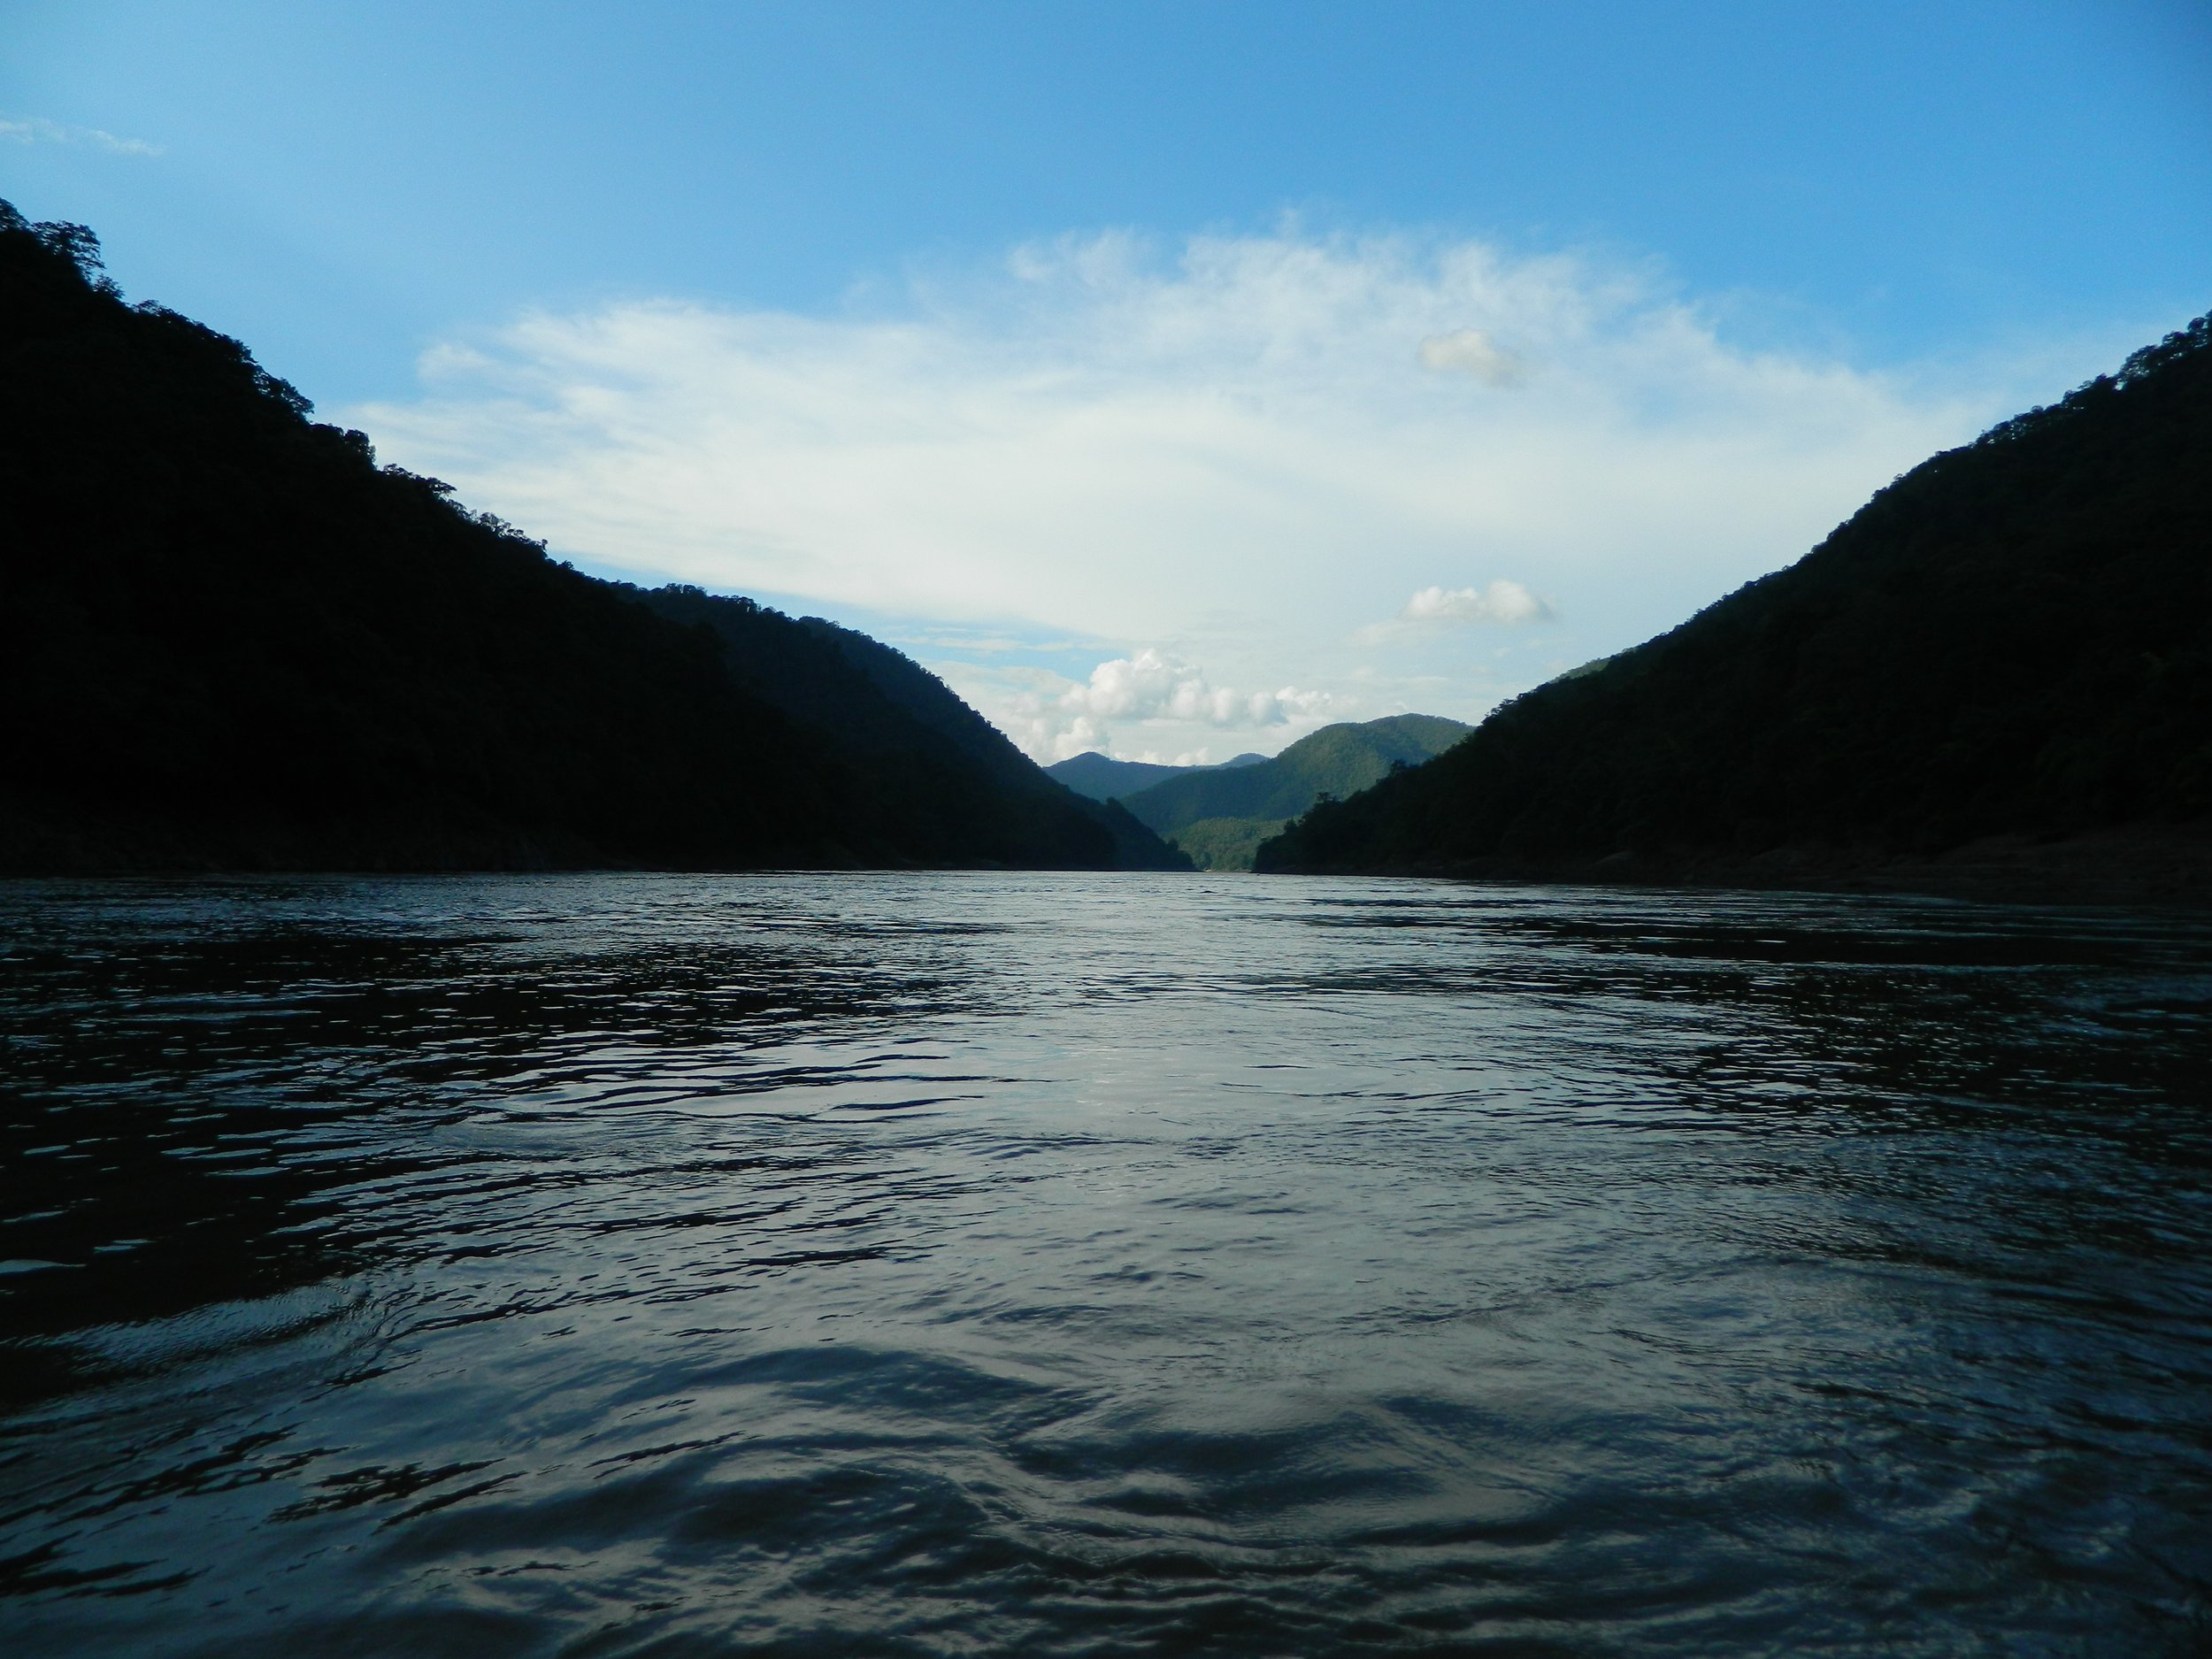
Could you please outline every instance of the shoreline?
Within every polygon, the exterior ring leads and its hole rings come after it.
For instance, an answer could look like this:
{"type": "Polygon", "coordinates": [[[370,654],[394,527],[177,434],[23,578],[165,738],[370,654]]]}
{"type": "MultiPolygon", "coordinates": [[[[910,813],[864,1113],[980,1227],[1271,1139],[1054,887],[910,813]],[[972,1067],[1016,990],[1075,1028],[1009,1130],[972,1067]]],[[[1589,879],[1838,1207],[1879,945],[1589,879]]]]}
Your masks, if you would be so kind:
{"type": "Polygon", "coordinates": [[[1904,854],[1862,847],[1796,843],[1747,856],[1695,849],[1615,853],[1594,859],[1530,859],[1501,856],[1385,866],[1295,868],[1266,873],[1425,878],[1519,885],[1544,883],[1630,887],[1909,894],[1989,902],[2212,909],[2212,821],[2133,824],[2055,838],[2015,834],[1984,837],[1935,854],[1904,854]]]}

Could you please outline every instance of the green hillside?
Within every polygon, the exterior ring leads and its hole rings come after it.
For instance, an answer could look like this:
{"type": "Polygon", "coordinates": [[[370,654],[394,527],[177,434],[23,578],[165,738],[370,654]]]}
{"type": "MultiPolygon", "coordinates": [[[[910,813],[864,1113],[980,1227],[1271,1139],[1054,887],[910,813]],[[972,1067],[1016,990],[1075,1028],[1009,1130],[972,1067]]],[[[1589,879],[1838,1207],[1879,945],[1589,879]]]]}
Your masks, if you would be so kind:
{"type": "Polygon", "coordinates": [[[1797,565],[1740,589],[1664,636],[1516,699],[1437,764],[1311,812],[1260,852],[1262,869],[1783,878],[1878,864],[1984,856],[1963,849],[2019,839],[2018,864],[2082,863],[2080,838],[2131,826],[2126,845],[2189,863],[2212,806],[2212,319],[2204,319],[2068,396],[1925,463],[1887,488],[1797,565]]]}
{"type": "Polygon", "coordinates": [[[1257,848],[1283,829],[1286,820],[1269,818],[1203,818],[1175,831],[1172,842],[1201,871],[1248,871],[1253,869],[1257,848]]]}
{"type": "Polygon", "coordinates": [[[1182,863],[1141,826],[1054,785],[915,664],[857,636],[696,593],[650,595],[574,572],[513,526],[460,507],[445,484],[377,464],[365,436],[311,421],[307,401],[231,341],[157,305],[129,305],[101,273],[96,242],[81,227],[30,224],[0,202],[0,485],[7,533],[0,538],[0,868],[409,868],[614,864],[704,868],[801,864],[997,863],[1085,867],[1182,863]]]}
{"type": "Polygon", "coordinates": [[[1325,726],[1289,746],[1273,758],[1252,765],[1194,772],[1164,781],[1125,798],[1123,803],[1134,817],[1157,833],[1182,846],[1202,868],[1249,868],[1249,848],[1242,845],[1263,825],[1275,826],[1303,811],[1324,795],[1348,795],[1374,784],[1396,766],[1418,766],[1467,733],[1467,726],[1441,717],[1406,714],[1357,724],[1347,723],[1325,726]],[[1186,833],[1202,822],[1210,826],[1199,838],[1210,853],[1202,857],[1197,845],[1185,840],[1186,833]]]}

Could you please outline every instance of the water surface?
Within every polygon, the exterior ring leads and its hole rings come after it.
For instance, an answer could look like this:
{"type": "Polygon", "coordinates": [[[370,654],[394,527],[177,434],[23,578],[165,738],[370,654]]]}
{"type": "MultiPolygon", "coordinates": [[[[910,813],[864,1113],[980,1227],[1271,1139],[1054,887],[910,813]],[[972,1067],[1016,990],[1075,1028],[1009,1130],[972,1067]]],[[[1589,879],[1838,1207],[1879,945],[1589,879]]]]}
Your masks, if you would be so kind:
{"type": "Polygon", "coordinates": [[[922,874],[13,884],[0,898],[0,1643],[10,1655],[2193,1654],[2212,1641],[2212,929],[2200,921],[1883,900],[1253,878],[922,874]]]}

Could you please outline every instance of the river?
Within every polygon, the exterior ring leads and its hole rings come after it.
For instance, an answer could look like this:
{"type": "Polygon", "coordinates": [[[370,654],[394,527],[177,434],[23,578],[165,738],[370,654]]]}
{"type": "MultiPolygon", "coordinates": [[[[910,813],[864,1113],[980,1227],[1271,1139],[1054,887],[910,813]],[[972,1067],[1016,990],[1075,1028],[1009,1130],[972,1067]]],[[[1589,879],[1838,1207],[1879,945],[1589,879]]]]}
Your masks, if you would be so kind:
{"type": "Polygon", "coordinates": [[[33,1655],[2185,1655],[2212,1642],[2212,921],[1914,900],[1209,876],[895,873],[38,882],[0,887],[0,1647],[33,1655]]]}

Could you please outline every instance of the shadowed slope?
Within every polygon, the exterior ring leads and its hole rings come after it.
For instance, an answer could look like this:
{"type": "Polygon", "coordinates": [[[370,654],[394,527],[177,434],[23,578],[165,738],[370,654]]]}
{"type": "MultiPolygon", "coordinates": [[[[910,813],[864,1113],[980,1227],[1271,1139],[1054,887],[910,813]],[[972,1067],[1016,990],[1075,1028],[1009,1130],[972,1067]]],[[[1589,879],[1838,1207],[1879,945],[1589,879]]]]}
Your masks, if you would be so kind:
{"type": "Polygon", "coordinates": [[[696,588],[672,586],[638,595],[656,613],[687,626],[704,626],[723,642],[726,661],[743,687],[794,721],[848,763],[863,811],[900,823],[910,846],[937,858],[1097,867],[1185,869],[1189,864],[1116,804],[1084,798],[1055,780],[929,672],[889,646],[820,618],[793,619],[743,598],[710,595],[696,588]]]}
{"type": "Polygon", "coordinates": [[[1263,762],[1267,757],[1248,751],[1217,765],[1176,765],[1145,762],[1117,760],[1094,750],[1046,766],[1047,773],[1082,795],[1102,802],[1124,797],[1171,779],[1201,772],[1248,766],[1263,762]]]}
{"type": "Polygon", "coordinates": [[[2212,804],[2212,319],[2202,319],[2052,406],[2014,419],[1901,477],[1795,565],[1744,588],[1664,636],[1514,700],[1440,760],[1342,803],[1320,805],[1258,854],[1262,869],[1568,874],[1591,872],[1778,877],[1933,856],[1984,837],[2061,837],[2124,825],[2168,825],[2183,845],[2212,804]]]}
{"type": "MultiPolygon", "coordinates": [[[[812,681],[818,709],[767,696],[716,631],[657,616],[631,589],[575,573],[509,525],[461,509],[443,484],[376,465],[365,437],[309,421],[306,399],[259,368],[241,345],[158,306],[130,306],[100,273],[96,243],[81,227],[30,225],[0,203],[0,490],[7,520],[0,556],[0,870],[147,867],[451,867],[608,863],[710,868],[826,863],[993,862],[1099,867],[1173,858],[1133,824],[1113,822],[1029,768],[975,759],[976,737],[944,709],[907,720],[896,765],[882,759],[890,718],[849,740],[834,723],[849,712],[831,694],[841,672],[861,703],[901,671],[844,653],[812,681]]],[[[805,626],[761,611],[756,634],[814,637],[805,626]]]]}

